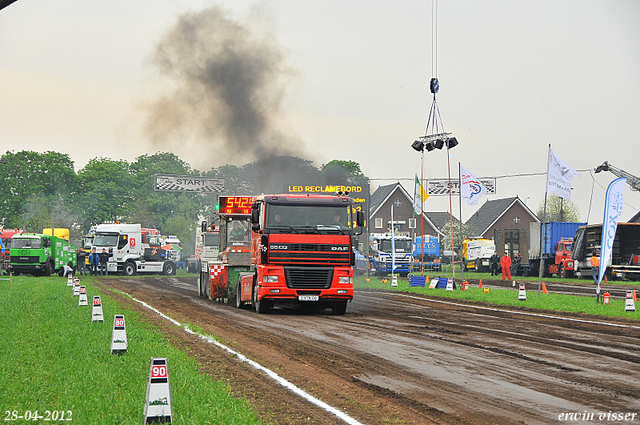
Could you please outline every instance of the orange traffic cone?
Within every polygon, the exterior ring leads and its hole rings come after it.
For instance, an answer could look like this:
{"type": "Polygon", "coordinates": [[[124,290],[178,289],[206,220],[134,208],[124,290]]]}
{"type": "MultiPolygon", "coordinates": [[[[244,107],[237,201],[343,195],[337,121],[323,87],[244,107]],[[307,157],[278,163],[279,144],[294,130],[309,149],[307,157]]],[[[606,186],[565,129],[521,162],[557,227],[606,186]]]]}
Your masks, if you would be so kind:
{"type": "Polygon", "coordinates": [[[633,290],[633,298],[634,302],[637,302],[637,299],[636,290],[633,290]]]}
{"type": "Polygon", "coordinates": [[[479,283],[479,288],[483,288],[482,278],[481,280],[480,278],[479,283]]]}
{"type": "Polygon", "coordinates": [[[548,291],[546,286],[544,282],[542,282],[542,292],[546,294],[548,293],[548,291]]]}
{"type": "Polygon", "coordinates": [[[608,280],[606,274],[604,275],[605,283],[606,284],[608,284],[608,280]]]}

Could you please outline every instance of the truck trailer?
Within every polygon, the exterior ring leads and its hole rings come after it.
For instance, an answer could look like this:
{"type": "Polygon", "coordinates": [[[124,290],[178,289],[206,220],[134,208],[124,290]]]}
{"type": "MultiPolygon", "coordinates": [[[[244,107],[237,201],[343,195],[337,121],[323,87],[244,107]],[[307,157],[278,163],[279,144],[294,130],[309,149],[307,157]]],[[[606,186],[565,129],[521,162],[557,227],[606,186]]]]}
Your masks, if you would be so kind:
{"type": "MultiPolygon", "coordinates": [[[[605,273],[610,278],[614,278],[634,280],[640,280],[640,223],[618,223],[612,250],[612,254],[605,273]]],[[[580,226],[576,231],[571,252],[571,256],[575,264],[575,273],[578,278],[591,278],[590,258],[594,250],[600,256],[602,232],[602,224],[580,226]]]]}
{"type": "Polygon", "coordinates": [[[416,237],[416,240],[413,245],[413,250],[412,254],[413,258],[413,273],[424,271],[441,271],[440,244],[437,236],[424,235],[416,237]]]}
{"type": "Polygon", "coordinates": [[[541,259],[544,261],[543,277],[548,277],[555,274],[562,278],[568,278],[572,277],[575,271],[575,263],[571,253],[572,246],[574,242],[574,236],[579,227],[586,225],[586,223],[574,222],[549,222],[545,223],[531,222],[530,227],[529,262],[531,274],[535,276],[539,275],[541,259]]]}

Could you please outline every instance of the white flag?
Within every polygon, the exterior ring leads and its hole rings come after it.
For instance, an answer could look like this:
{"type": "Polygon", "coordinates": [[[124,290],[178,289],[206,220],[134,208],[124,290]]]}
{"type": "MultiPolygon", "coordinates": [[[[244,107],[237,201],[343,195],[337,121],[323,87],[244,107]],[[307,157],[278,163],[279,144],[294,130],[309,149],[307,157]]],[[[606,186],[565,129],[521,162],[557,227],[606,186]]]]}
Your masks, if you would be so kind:
{"type": "Polygon", "coordinates": [[[461,197],[466,201],[468,205],[476,205],[478,202],[480,197],[486,193],[486,189],[481,183],[472,173],[468,172],[465,168],[460,165],[461,181],[461,197]]]}
{"type": "Polygon", "coordinates": [[[605,197],[605,206],[601,240],[600,267],[598,285],[606,272],[608,262],[612,253],[612,249],[615,238],[618,223],[623,207],[623,196],[627,181],[627,177],[621,177],[611,182],[607,189],[605,197]]]}
{"type": "Polygon", "coordinates": [[[553,193],[562,198],[570,200],[571,198],[571,187],[570,182],[578,173],[574,170],[566,165],[549,147],[549,156],[546,193],[553,193]]]}

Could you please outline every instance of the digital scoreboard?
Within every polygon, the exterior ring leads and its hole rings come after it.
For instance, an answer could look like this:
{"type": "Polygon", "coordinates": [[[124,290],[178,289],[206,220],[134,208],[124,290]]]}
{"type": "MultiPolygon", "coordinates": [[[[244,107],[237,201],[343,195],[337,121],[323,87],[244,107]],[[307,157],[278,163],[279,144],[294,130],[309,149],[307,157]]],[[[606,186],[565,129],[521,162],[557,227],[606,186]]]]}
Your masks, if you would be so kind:
{"type": "Polygon", "coordinates": [[[249,196],[219,196],[219,213],[227,215],[251,215],[251,208],[253,197],[249,196]]]}

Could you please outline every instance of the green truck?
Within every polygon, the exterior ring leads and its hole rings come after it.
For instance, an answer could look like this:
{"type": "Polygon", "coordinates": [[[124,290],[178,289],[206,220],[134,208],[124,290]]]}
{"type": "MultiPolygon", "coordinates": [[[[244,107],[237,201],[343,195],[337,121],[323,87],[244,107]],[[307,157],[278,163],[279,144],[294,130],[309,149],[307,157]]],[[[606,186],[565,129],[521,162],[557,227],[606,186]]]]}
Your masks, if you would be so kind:
{"type": "Polygon", "coordinates": [[[76,247],[66,240],[59,237],[45,234],[24,233],[24,234],[13,235],[8,268],[14,274],[26,273],[25,274],[49,276],[53,273],[57,273],[62,276],[64,271],[63,266],[66,265],[75,270],[77,264],[76,247]]]}

